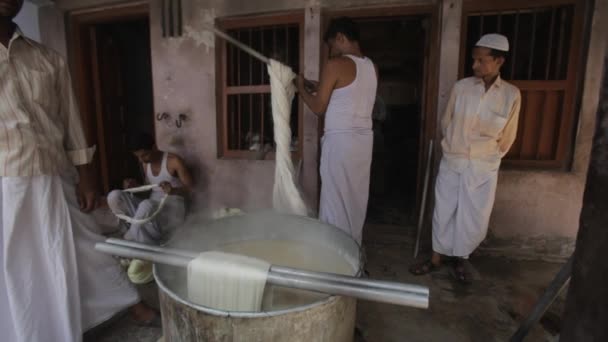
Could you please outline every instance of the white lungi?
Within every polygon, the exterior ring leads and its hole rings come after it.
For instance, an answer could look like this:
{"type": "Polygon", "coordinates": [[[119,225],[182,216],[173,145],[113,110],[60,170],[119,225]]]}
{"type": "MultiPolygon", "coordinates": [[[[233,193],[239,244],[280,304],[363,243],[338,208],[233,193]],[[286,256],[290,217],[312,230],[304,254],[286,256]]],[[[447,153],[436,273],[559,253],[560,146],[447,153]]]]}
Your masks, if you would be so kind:
{"type": "Polygon", "coordinates": [[[103,241],[103,237],[94,233],[96,229],[92,216],[80,212],[75,193],[74,178],[62,180],[60,176],[36,176],[32,177],[0,177],[0,266],[0,332],[2,341],[21,342],[41,341],[52,342],[81,341],[83,331],[106,320],[119,311],[139,301],[138,293],[128,282],[126,276],[114,258],[95,251],[93,247],[95,242],[103,241]]]}
{"type": "MultiPolygon", "coordinates": [[[[147,223],[139,224],[130,224],[128,231],[125,235],[125,239],[142,243],[155,245],[160,243],[170,235],[172,231],[184,222],[185,216],[185,201],[182,196],[170,195],[165,202],[165,205],[159,214],[147,223]]],[[[157,194],[153,193],[149,199],[143,200],[133,194],[124,192],[119,190],[113,190],[107,196],[108,205],[113,212],[118,213],[132,217],[136,219],[145,219],[155,212],[160,202],[157,194]]]]}
{"type": "Polygon", "coordinates": [[[362,240],[362,232],[365,221],[368,201],[372,155],[373,143],[373,134],[371,130],[362,130],[360,131],[326,132],[323,138],[320,168],[321,186],[319,219],[343,230],[351,236],[360,244],[362,240]]]}
{"type": "Polygon", "coordinates": [[[435,188],[435,208],[433,218],[433,250],[443,255],[467,258],[479,245],[486,237],[490,217],[494,203],[500,159],[489,161],[460,159],[449,160],[444,157],[441,162],[435,188]]]}

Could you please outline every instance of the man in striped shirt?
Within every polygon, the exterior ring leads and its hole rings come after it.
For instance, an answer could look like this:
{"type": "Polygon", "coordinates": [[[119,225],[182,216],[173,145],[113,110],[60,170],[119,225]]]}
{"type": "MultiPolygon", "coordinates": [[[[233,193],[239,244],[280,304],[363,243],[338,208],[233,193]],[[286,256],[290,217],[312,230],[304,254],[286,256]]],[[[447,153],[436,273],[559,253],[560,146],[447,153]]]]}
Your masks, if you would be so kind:
{"type": "MultiPolygon", "coordinates": [[[[23,4],[23,0],[0,0],[0,328],[1,340],[15,342],[38,341],[60,342],[81,340],[83,331],[108,319],[115,313],[141,300],[114,259],[93,250],[94,243],[104,239],[95,233],[95,224],[88,212],[94,208],[96,196],[93,179],[87,165],[92,159],[95,149],[86,143],[66,63],[58,54],[25,37],[12,21],[23,4]]],[[[155,313],[137,304],[141,319],[152,319],[155,313]]]]}

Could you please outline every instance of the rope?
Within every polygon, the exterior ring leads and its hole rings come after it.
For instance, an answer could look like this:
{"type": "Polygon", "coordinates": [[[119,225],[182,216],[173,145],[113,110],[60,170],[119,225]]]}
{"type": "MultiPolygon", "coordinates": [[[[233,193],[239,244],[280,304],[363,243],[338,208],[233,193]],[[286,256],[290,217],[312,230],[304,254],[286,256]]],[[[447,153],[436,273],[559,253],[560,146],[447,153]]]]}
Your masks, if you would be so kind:
{"type": "MultiPolygon", "coordinates": [[[[150,222],[156,216],[161,212],[165,205],[165,203],[168,197],[168,194],[165,194],[161,200],[156,210],[149,216],[145,218],[138,219],[119,213],[112,211],[116,217],[127,222],[131,224],[144,224],[150,222]]],[[[123,192],[132,193],[136,193],[149,191],[160,186],[157,184],[152,184],[133,188],[122,190],[123,192]]]]}

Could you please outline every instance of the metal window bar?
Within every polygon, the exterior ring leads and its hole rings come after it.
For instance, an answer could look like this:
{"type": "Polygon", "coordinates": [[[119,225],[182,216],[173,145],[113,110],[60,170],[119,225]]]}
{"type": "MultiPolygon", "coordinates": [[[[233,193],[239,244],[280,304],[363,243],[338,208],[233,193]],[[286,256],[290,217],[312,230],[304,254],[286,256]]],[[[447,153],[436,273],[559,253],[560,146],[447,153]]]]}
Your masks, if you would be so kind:
{"type": "Polygon", "coordinates": [[[511,79],[516,79],[516,72],[515,68],[517,48],[518,43],[519,25],[519,21],[520,13],[518,10],[515,14],[514,32],[514,36],[512,44],[513,46],[512,50],[511,63],[511,79]]]}
{"type": "MultiPolygon", "coordinates": [[[[253,57],[250,55],[248,55],[249,67],[249,85],[253,85],[253,57]]],[[[249,45],[252,46],[253,44],[252,34],[252,30],[250,27],[249,32],[249,45]]]]}
{"type": "Polygon", "coordinates": [[[552,50],[553,44],[554,27],[555,21],[555,17],[556,9],[552,7],[551,12],[551,18],[549,30],[549,37],[548,44],[547,57],[547,61],[545,73],[545,80],[549,80],[549,76],[550,70],[553,54],[552,50]]]}
{"type": "Polygon", "coordinates": [[[291,64],[290,63],[289,54],[289,27],[287,26],[286,25],[284,29],[285,31],[285,57],[284,55],[285,61],[282,61],[287,65],[291,64]]]}
{"type": "Polygon", "coordinates": [[[484,29],[483,31],[484,25],[484,15],[482,14],[480,15],[479,30],[480,36],[484,34],[484,29]]]}
{"type": "MultiPolygon", "coordinates": [[[[269,108],[270,96],[269,92],[259,93],[246,93],[238,92],[233,95],[224,94],[230,96],[228,113],[229,117],[229,149],[248,150],[249,146],[245,146],[245,135],[243,129],[248,129],[252,139],[254,128],[260,125],[260,137],[259,142],[262,149],[268,141],[265,136],[265,126],[268,121],[265,117],[267,108],[269,108]],[[249,123],[246,122],[246,112],[248,107],[249,113],[249,123]],[[261,110],[259,114],[253,113],[257,107],[261,110]],[[260,101],[259,105],[254,103],[258,97],[260,101]],[[256,115],[261,115],[259,119],[254,119],[256,115]],[[248,98],[249,104],[244,103],[248,98]]],[[[295,45],[297,50],[289,46],[290,28],[294,27],[297,31],[297,25],[275,25],[261,28],[255,32],[255,28],[245,28],[232,30],[231,34],[237,41],[249,36],[249,44],[253,44],[253,34],[259,34],[260,41],[261,51],[274,58],[286,58],[284,62],[289,63],[291,57],[299,53],[299,37],[295,45]],[[285,38],[284,47],[279,40],[282,33],[285,38]],[[280,51],[282,55],[279,57],[279,48],[284,49],[280,51]],[[267,32],[270,36],[266,37],[267,32]]],[[[249,85],[253,87],[253,72],[258,72],[257,67],[249,55],[245,61],[240,50],[228,45],[227,54],[228,64],[226,82],[228,88],[239,87],[245,87],[245,82],[249,81],[249,85]],[[249,70],[245,70],[247,65],[243,63],[249,63],[249,70]]],[[[267,85],[269,80],[266,76],[265,64],[261,63],[259,71],[261,72],[261,85],[267,85]]]]}
{"type": "MultiPolygon", "coordinates": [[[[242,84],[241,75],[241,60],[242,52],[240,49],[236,49],[237,61],[237,81],[236,85],[239,86],[243,85],[242,84]]],[[[237,38],[240,42],[241,35],[241,31],[237,31],[237,38]]]]}
{"type": "Polygon", "coordinates": [[[499,13],[497,17],[497,32],[500,33],[501,33],[501,25],[502,17],[502,13],[499,13]]]}
{"type": "Polygon", "coordinates": [[[261,123],[260,144],[263,151],[264,145],[265,147],[264,134],[264,127],[265,107],[265,95],[263,94],[259,94],[260,98],[260,107],[261,123]]]}
{"type": "Polygon", "coordinates": [[[560,21],[560,25],[559,42],[557,52],[557,57],[554,80],[558,80],[561,79],[561,72],[560,74],[562,63],[562,59],[564,44],[564,34],[565,36],[564,30],[566,22],[566,12],[564,8],[560,8],[560,12],[561,16],[560,21]]]}
{"type": "Polygon", "coordinates": [[[536,36],[536,32],[537,16],[538,12],[534,12],[533,14],[532,25],[532,32],[530,48],[530,55],[528,63],[528,70],[527,79],[530,80],[532,79],[532,73],[534,57],[535,45],[536,36]]]}

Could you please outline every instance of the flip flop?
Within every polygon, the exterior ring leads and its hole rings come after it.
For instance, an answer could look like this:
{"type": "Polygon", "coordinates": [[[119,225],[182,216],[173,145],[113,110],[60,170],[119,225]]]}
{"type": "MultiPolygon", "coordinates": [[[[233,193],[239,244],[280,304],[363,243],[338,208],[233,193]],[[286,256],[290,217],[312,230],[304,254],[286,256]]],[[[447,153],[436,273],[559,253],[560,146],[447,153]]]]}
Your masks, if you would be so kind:
{"type": "Polygon", "coordinates": [[[409,269],[409,272],[417,276],[423,275],[439,270],[440,266],[433,264],[431,260],[426,260],[426,261],[416,264],[412,265],[409,269]]]}

